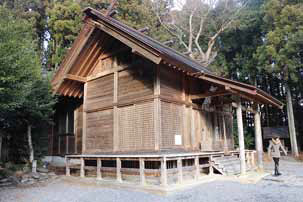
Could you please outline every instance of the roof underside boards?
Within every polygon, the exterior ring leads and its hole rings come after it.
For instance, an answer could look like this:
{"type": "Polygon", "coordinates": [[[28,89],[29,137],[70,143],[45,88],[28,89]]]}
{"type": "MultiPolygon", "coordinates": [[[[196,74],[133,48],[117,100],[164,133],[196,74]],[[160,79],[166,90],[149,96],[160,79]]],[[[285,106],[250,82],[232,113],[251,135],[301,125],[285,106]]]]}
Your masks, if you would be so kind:
{"type": "Polygon", "coordinates": [[[268,94],[260,89],[257,88],[257,87],[240,82],[213,75],[202,73],[198,73],[200,74],[196,74],[196,77],[224,86],[227,91],[229,91],[246,99],[255,101],[259,103],[269,104],[275,106],[279,108],[283,108],[283,103],[268,94]]]}
{"type": "Polygon", "coordinates": [[[161,62],[186,74],[223,87],[229,92],[237,95],[246,99],[255,101],[259,103],[269,104],[282,109],[283,103],[261,90],[254,86],[216,76],[208,69],[202,66],[198,63],[170,48],[163,45],[157,41],[130,27],[110,17],[106,17],[98,11],[87,7],[84,12],[87,14],[86,22],[72,47],[68,52],[60,67],[53,78],[52,83],[55,92],[67,96],[81,97],[83,94],[83,81],[90,73],[95,65],[97,58],[105,52],[108,47],[106,46],[111,46],[113,41],[118,40],[127,46],[130,47],[133,53],[143,56],[157,64],[161,62]]]}
{"type": "Polygon", "coordinates": [[[288,128],[286,126],[284,127],[265,127],[261,128],[263,129],[263,138],[266,139],[270,139],[275,137],[284,138],[289,138],[288,128]]]}

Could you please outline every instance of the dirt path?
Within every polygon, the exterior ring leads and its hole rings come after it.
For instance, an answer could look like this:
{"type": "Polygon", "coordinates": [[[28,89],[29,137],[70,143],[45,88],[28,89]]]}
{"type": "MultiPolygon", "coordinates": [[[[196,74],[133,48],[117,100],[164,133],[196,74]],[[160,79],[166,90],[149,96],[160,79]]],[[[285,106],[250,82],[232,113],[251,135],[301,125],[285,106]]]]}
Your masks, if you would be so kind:
{"type": "MultiPolygon", "coordinates": [[[[27,188],[18,188],[4,189],[0,190],[0,202],[59,202],[63,201],[74,202],[93,202],[97,201],[108,202],[170,202],[176,201],[193,202],[218,202],[222,201],[227,202],[283,202],[287,201],[294,202],[303,202],[303,164],[290,159],[285,159],[281,161],[281,171],[283,175],[279,177],[268,176],[256,184],[247,184],[231,181],[216,181],[203,184],[196,186],[196,187],[164,196],[138,191],[134,191],[122,189],[115,189],[104,186],[92,186],[79,183],[69,183],[63,178],[44,185],[27,188]]],[[[273,168],[273,163],[265,163],[266,170],[271,171],[273,168]]]]}

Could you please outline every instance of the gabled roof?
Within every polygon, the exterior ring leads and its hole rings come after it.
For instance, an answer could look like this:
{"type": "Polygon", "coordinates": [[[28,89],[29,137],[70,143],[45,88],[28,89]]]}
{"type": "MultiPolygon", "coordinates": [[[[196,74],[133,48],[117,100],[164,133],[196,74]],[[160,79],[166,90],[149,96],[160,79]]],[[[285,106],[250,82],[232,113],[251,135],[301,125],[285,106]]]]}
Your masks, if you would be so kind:
{"type": "Polygon", "coordinates": [[[113,18],[105,16],[103,14],[96,10],[91,8],[87,8],[83,11],[85,12],[87,16],[100,20],[116,28],[132,37],[134,39],[139,41],[143,44],[144,44],[158,53],[161,57],[171,61],[175,61],[185,70],[191,72],[198,72],[196,71],[212,74],[212,73],[209,69],[205,67],[193,60],[187,57],[173,49],[166,46],[146,35],[118,21],[113,18]]]}
{"type": "Polygon", "coordinates": [[[157,64],[162,63],[185,73],[190,76],[198,78],[223,87],[228,91],[241,97],[261,103],[268,104],[281,108],[283,107],[283,103],[273,97],[260,89],[259,89],[254,86],[235,81],[221,77],[219,77],[214,74],[207,68],[201,65],[195,61],[166,46],[138,31],[108,16],[104,16],[101,12],[91,8],[87,8],[83,11],[86,15],[85,24],[76,40],[60,66],[52,81],[53,88],[56,93],[59,91],[65,95],[73,95],[74,90],[79,98],[84,94],[81,90],[77,90],[85,80],[84,78],[87,74],[79,74],[79,71],[70,71],[76,61],[81,59],[78,58],[83,56],[86,50],[89,42],[94,36],[94,40],[101,40],[99,35],[95,33],[97,29],[107,34],[118,40],[130,48],[132,52],[140,55],[148,59],[157,64]],[[67,82],[73,86],[73,91],[65,91],[65,87],[61,87],[67,82]],[[71,78],[75,79],[72,81],[66,81],[65,79],[71,78]]]}

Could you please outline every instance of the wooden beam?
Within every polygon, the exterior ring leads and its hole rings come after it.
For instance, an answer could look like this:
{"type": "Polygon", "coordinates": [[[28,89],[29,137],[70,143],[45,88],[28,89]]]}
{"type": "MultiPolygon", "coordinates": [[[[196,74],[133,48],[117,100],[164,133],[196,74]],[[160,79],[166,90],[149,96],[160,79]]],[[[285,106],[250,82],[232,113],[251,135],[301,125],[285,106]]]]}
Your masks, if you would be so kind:
{"type": "Polygon", "coordinates": [[[154,51],[147,48],[140,44],[140,46],[136,41],[125,34],[120,32],[113,27],[109,27],[111,26],[109,25],[102,24],[102,22],[94,22],[97,27],[99,28],[103,31],[120,41],[126,45],[132,48],[133,51],[139,53],[145,57],[149,59],[156,64],[158,64],[160,63],[162,59],[159,55],[159,54],[154,51]]]}
{"type": "MultiPolygon", "coordinates": [[[[118,151],[119,149],[119,110],[117,106],[115,105],[113,108],[113,147],[114,151],[118,151]]],[[[114,104],[118,102],[118,73],[116,70],[114,73],[114,79],[113,84],[114,88],[113,92],[114,90],[113,102],[114,104]]]]}
{"type": "Polygon", "coordinates": [[[154,82],[154,86],[153,84],[154,90],[154,104],[153,102],[154,110],[154,128],[155,146],[155,150],[160,150],[160,146],[161,130],[161,102],[159,97],[158,97],[160,94],[160,70],[159,65],[156,65],[155,67],[154,82]]]}
{"type": "Polygon", "coordinates": [[[191,96],[192,101],[194,99],[200,99],[208,97],[214,97],[228,95],[232,94],[232,93],[225,90],[217,90],[219,91],[211,92],[207,92],[202,94],[198,94],[192,95],[191,96]]]}
{"type": "Polygon", "coordinates": [[[89,76],[87,77],[87,81],[91,81],[105,76],[111,74],[112,74],[117,71],[121,71],[128,68],[128,66],[123,66],[125,67],[118,66],[120,67],[116,67],[112,69],[105,70],[96,74],[96,75],[89,76]]]}
{"type": "Polygon", "coordinates": [[[79,76],[70,74],[66,74],[64,78],[65,79],[75,81],[82,83],[85,83],[87,79],[84,77],[79,76]]]}
{"type": "Polygon", "coordinates": [[[217,84],[221,85],[228,88],[231,88],[244,92],[255,95],[256,94],[256,90],[252,90],[241,87],[236,85],[237,84],[232,84],[225,81],[223,81],[213,78],[211,78],[205,75],[202,75],[198,77],[200,78],[207,81],[217,84]]]}
{"type": "MultiPolygon", "coordinates": [[[[258,112],[257,111],[250,107],[247,107],[241,106],[241,109],[244,111],[254,113],[254,114],[258,112]]],[[[237,108],[238,107],[238,103],[234,102],[232,102],[232,107],[237,108]]]]}
{"type": "Polygon", "coordinates": [[[87,99],[87,84],[89,83],[85,83],[84,85],[84,89],[83,104],[83,124],[82,128],[83,126],[82,133],[82,154],[84,154],[86,150],[86,131],[87,123],[86,125],[87,121],[87,114],[86,110],[87,106],[86,107],[87,99]]]}

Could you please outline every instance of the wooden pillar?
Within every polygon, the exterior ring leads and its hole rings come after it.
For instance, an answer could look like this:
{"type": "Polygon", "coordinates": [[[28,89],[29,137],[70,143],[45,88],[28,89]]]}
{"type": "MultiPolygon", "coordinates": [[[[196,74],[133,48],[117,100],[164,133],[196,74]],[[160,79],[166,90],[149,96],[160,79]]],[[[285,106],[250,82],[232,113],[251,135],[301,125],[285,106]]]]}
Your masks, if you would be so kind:
{"type": "Polygon", "coordinates": [[[222,117],[223,129],[224,143],[224,154],[229,154],[228,146],[226,134],[226,125],[225,120],[224,113],[222,113],[222,117]]]}
{"type": "Polygon", "coordinates": [[[263,162],[263,145],[262,138],[261,121],[260,113],[256,108],[255,110],[254,118],[255,132],[255,141],[256,145],[257,159],[258,171],[261,171],[261,173],[264,169],[263,162]]]}
{"type": "Polygon", "coordinates": [[[84,154],[86,150],[86,132],[87,114],[86,112],[87,108],[86,104],[87,94],[87,83],[84,84],[84,88],[83,105],[83,118],[82,139],[82,154],[84,154]]]}
{"type": "MultiPolygon", "coordinates": [[[[117,105],[118,99],[118,73],[117,69],[114,73],[114,92],[113,101],[114,105],[113,110],[113,149],[114,151],[118,151],[119,149],[119,113],[117,105]]],[[[116,64],[116,59],[114,62],[114,69],[117,65],[116,64]]]]}
{"type": "Polygon", "coordinates": [[[162,186],[166,186],[168,185],[167,182],[167,170],[166,157],[163,157],[161,160],[161,184],[162,186]]]}
{"type": "Polygon", "coordinates": [[[178,176],[178,184],[182,184],[183,182],[183,172],[182,168],[183,170],[182,165],[182,160],[180,156],[177,160],[177,164],[178,176]]]}
{"type": "Polygon", "coordinates": [[[102,169],[102,162],[100,158],[97,158],[97,180],[102,180],[101,167],[102,169]]]}
{"type": "Polygon", "coordinates": [[[195,180],[198,180],[200,177],[200,167],[199,160],[199,156],[195,156],[195,180]]]}
{"type": "Polygon", "coordinates": [[[139,158],[139,162],[140,176],[140,181],[141,185],[145,185],[146,184],[145,177],[145,163],[143,158],[139,158]]]}
{"type": "Polygon", "coordinates": [[[154,97],[155,95],[154,102],[154,127],[155,145],[155,150],[160,150],[161,134],[161,102],[159,97],[160,95],[160,69],[158,65],[157,65],[155,69],[154,84],[154,97]]]}
{"type": "Polygon", "coordinates": [[[78,153],[77,150],[77,142],[78,142],[77,138],[78,122],[78,114],[79,108],[78,108],[74,110],[74,129],[73,131],[75,135],[74,136],[74,144],[75,142],[74,147],[74,152],[72,153],[78,153]]]}
{"type": "Polygon", "coordinates": [[[192,106],[188,109],[190,110],[190,115],[191,119],[190,117],[191,123],[190,127],[191,131],[190,129],[191,133],[190,131],[191,135],[191,141],[192,149],[195,149],[196,144],[194,143],[196,143],[195,132],[195,120],[193,107],[192,106]]]}
{"type": "Polygon", "coordinates": [[[240,153],[240,159],[241,175],[245,175],[246,174],[246,170],[245,153],[244,135],[243,125],[242,112],[241,100],[240,102],[240,99],[237,103],[236,114],[237,114],[237,118],[238,134],[239,147],[240,153]]]}
{"type": "Polygon", "coordinates": [[[70,171],[69,158],[65,157],[66,169],[66,176],[70,176],[70,171]]]}
{"type": "Polygon", "coordinates": [[[183,139],[182,143],[186,149],[190,149],[191,145],[188,135],[189,135],[188,126],[188,116],[186,104],[188,101],[187,91],[188,87],[187,82],[187,78],[185,74],[182,74],[182,101],[184,102],[182,105],[182,133],[183,139]]]}
{"type": "Polygon", "coordinates": [[[122,182],[121,166],[121,160],[122,159],[118,158],[116,160],[116,177],[118,182],[122,182]]]}
{"type": "Polygon", "coordinates": [[[80,158],[80,165],[81,163],[80,168],[80,177],[84,178],[85,176],[85,163],[84,158],[80,158]]]}

